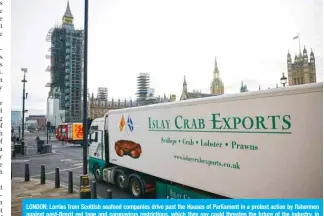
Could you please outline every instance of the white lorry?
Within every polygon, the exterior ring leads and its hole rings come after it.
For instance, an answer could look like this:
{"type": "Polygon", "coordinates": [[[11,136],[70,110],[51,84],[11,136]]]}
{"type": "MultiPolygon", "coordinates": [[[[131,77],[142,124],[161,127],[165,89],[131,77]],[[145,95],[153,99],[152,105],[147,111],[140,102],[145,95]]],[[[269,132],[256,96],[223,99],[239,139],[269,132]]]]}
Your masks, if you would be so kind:
{"type": "Polygon", "coordinates": [[[241,198],[323,198],[323,83],[317,83],[290,87],[204,98],[109,111],[104,117],[93,121],[90,128],[89,139],[91,143],[89,149],[89,172],[93,174],[97,180],[102,180],[116,185],[120,188],[128,189],[135,198],[143,197],[146,193],[156,190],[156,198],[211,198],[216,197],[241,198]]]}

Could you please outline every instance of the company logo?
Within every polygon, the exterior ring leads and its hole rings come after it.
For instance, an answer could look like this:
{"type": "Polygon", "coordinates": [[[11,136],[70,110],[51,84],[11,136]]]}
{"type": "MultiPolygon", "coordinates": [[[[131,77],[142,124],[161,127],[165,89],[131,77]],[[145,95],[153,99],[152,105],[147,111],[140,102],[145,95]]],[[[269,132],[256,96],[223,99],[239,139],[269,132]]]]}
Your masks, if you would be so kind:
{"type": "Polygon", "coordinates": [[[124,131],[129,132],[127,131],[133,132],[134,128],[134,126],[132,118],[128,115],[127,121],[125,121],[125,118],[123,114],[122,116],[119,123],[119,128],[120,132],[124,131]]]}

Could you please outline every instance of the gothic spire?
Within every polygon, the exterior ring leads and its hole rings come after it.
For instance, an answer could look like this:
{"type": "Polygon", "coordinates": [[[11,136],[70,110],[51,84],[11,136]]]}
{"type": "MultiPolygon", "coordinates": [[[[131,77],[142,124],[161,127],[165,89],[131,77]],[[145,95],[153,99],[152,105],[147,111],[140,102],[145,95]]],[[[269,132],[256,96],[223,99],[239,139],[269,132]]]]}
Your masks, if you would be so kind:
{"type": "Polygon", "coordinates": [[[183,88],[183,92],[187,92],[187,87],[186,76],[184,76],[183,88]]]}
{"type": "Polygon", "coordinates": [[[66,10],[64,16],[65,17],[72,18],[73,20],[73,16],[70,9],[69,2],[70,1],[67,1],[67,5],[66,10]]]}
{"type": "Polygon", "coordinates": [[[184,80],[183,85],[187,85],[186,78],[186,76],[184,76],[184,80]]]}
{"type": "Polygon", "coordinates": [[[214,78],[218,77],[219,75],[219,70],[218,69],[216,57],[215,58],[214,71],[214,78]]]}

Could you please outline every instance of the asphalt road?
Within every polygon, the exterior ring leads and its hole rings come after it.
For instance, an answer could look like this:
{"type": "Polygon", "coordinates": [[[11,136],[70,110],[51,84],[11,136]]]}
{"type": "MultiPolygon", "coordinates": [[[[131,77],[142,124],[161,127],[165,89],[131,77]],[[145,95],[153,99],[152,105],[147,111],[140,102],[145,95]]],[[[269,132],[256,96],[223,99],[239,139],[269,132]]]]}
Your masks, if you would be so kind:
{"type": "MultiPolygon", "coordinates": [[[[80,182],[80,174],[81,176],[83,171],[82,154],[82,147],[78,145],[65,144],[64,146],[58,141],[49,141],[52,146],[53,150],[57,154],[28,157],[18,157],[12,160],[12,167],[13,177],[24,177],[24,171],[25,163],[28,163],[30,168],[30,176],[33,178],[40,178],[40,169],[41,165],[45,165],[46,180],[54,181],[55,177],[55,168],[59,167],[60,171],[60,179],[63,184],[68,184],[68,173],[70,170],[73,171],[73,182],[75,187],[79,188],[80,182]]],[[[129,199],[132,197],[127,193],[118,189],[113,185],[101,182],[97,184],[97,192],[100,197],[105,197],[106,191],[110,188],[113,192],[113,198],[117,198],[122,199],[122,198],[129,199]]],[[[36,148],[36,144],[35,141],[36,137],[36,133],[25,133],[25,139],[27,144],[27,148],[36,148]]],[[[45,134],[39,134],[41,139],[45,138],[45,134]]],[[[92,176],[91,175],[91,180],[94,180],[92,176]]]]}

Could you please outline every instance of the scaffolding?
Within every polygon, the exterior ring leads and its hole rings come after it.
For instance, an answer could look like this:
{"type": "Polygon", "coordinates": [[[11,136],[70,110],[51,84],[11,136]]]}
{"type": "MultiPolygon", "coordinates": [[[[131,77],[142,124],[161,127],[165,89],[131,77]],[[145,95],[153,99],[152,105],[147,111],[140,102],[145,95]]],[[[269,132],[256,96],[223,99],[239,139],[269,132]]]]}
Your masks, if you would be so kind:
{"type": "Polygon", "coordinates": [[[147,97],[150,83],[150,75],[147,73],[140,73],[137,78],[137,91],[136,96],[137,94],[137,100],[140,101],[145,101],[147,97]]]}
{"type": "Polygon", "coordinates": [[[63,25],[56,25],[55,27],[50,29],[45,40],[51,43],[51,47],[47,50],[51,53],[45,56],[45,58],[50,60],[50,64],[45,71],[50,73],[50,85],[50,90],[49,95],[50,97],[59,99],[60,103],[59,104],[61,110],[65,110],[65,122],[82,122],[82,103],[83,69],[83,30],[76,30],[73,28],[67,28],[63,25]]]}
{"type": "Polygon", "coordinates": [[[108,88],[103,87],[99,87],[98,89],[97,98],[101,101],[107,101],[108,99],[108,88]]]}

